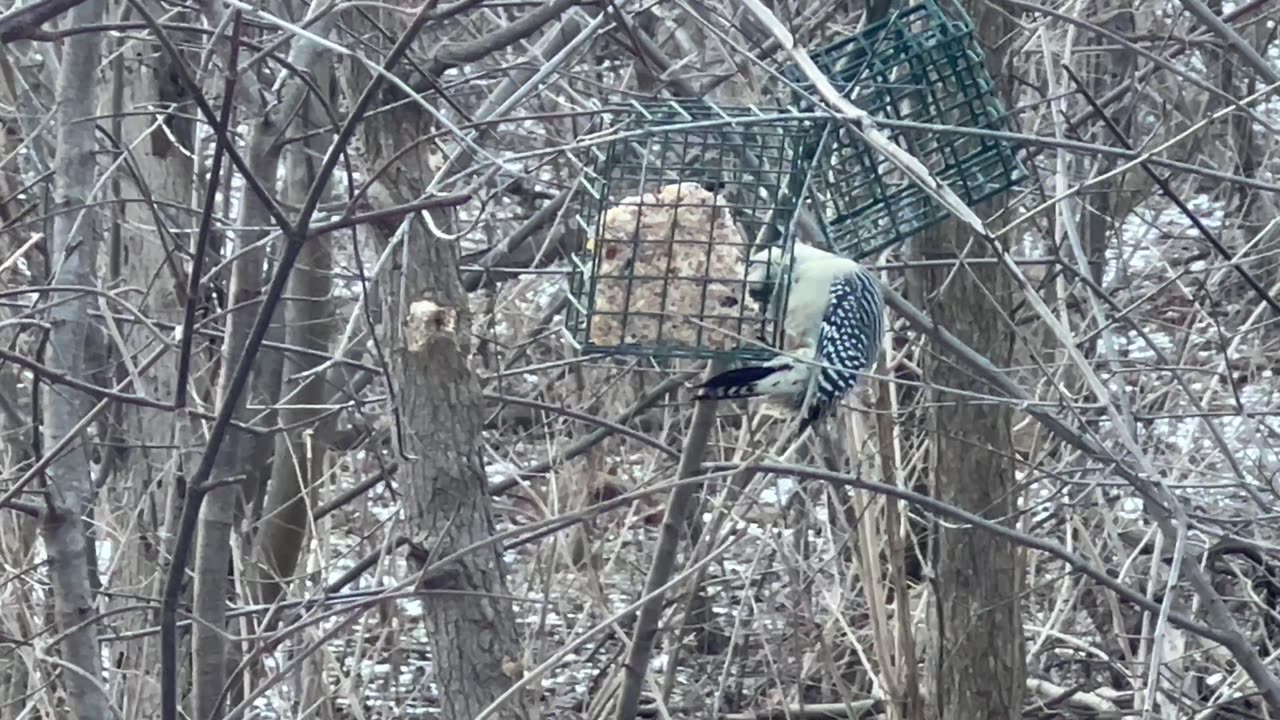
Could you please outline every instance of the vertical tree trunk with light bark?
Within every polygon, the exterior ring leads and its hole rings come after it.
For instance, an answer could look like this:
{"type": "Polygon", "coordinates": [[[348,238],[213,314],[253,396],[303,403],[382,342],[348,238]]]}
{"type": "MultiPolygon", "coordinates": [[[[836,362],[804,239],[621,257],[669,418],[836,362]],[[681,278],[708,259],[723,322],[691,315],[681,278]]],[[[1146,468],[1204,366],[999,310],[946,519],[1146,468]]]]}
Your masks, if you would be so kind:
{"type": "MultiPolygon", "coordinates": [[[[407,234],[409,265],[402,269],[400,283],[387,283],[392,293],[402,288],[408,307],[390,307],[386,316],[396,329],[390,348],[404,426],[403,451],[414,459],[400,466],[414,535],[432,552],[431,561],[492,536],[493,522],[481,455],[482,406],[479,382],[470,367],[470,316],[457,272],[457,252],[453,241],[432,237],[419,220],[407,234]]],[[[427,580],[427,589],[438,592],[424,598],[426,631],[432,642],[433,667],[440,692],[442,717],[457,720],[471,719],[512,685],[512,666],[521,656],[498,543],[467,554],[427,580]]],[[[515,719],[525,717],[518,697],[498,717],[515,719]]]]}
{"type": "MultiPolygon", "coordinates": [[[[112,65],[114,78],[111,95],[112,135],[130,149],[128,165],[113,176],[113,189],[122,202],[113,209],[120,221],[113,229],[105,270],[120,285],[138,290],[129,300],[146,316],[158,322],[181,323],[188,263],[181,249],[189,243],[193,226],[193,111],[161,45],[132,36],[119,38],[112,65]]],[[[165,580],[162,568],[171,550],[164,540],[173,537],[179,512],[181,460],[177,453],[188,425],[166,409],[118,405],[111,409],[104,472],[110,474],[97,510],[106,518],[126,517],[141,532],[123,537],[115,555],[119,597],[108,599],[108,611],[129,605],[135,596],[159,597],[165,580]]],[[[114,684],[113,698],[128,717],[153,717],[158,711],[161,691],[154,669],[159,662],[158,645],[151,637],[107,648],[117,649],[127,681],[114,684]]],[[[116,322],[128,357],[113,357],[114,383],[129,379],[142,359],[156,350],[156,337],[140,324],[116,322]]],[[[137,373],[132,391],[160,401],[172,401],[176,392],[176,363],[167,358],[137,373]]],[[[122,630],[141,631],[152,624],[153,617],[132,612],[121,617],[122,630]]],[[[206,381],[204,362],[196,360],[194,382],[206,381]]],[[[138,20],[132,8],[125,4],[119,17],[123,21],[138,20]]],[[[207,388],[193,395],[209,401],[207,388]]],[[[149,10],[161,14],[157,4],[148,3],[149,10]]]]}
{"type": "MultiPolygon", "coordinates": [[[[95,499],[88,440],[81,434],[46,471],[43,533],[58,627],[64,634],[56,653],[70,666],[61,672],[72,719],[99,720],[112,716],[102,679],[94,585],[90,577],[94,547],[83,520],[95,499]]],[[[54,230],[48,246],[52,285],[91,287],[98,285],[96,266],[100,244],[94,211],[87,209],[96,183],[95,118],[98,111],[102,33],[89,32],[65,38],[57,88],[57,109],[53,112],[57,133],[54,170],[54,230]]],[[[80,381],[86,377],[86,356],[93,330],[89,314],[93,296],[75,291],[50,294],[42,299],[50,308],[46,317],[50,325],[44,362],[52,371],[80,381]]],[[[69,387],[44,385],[45,419],[43,448],[53,448],[90,411],[94,398],[69,387]]],[[[69,28],[97,25],[102,22],[105,0],[89,0],[71,10],[69,28]]]]}
{"type": "MultiPolygon", "coordinates": [[[[333,415],[322,409],[334,387],[322,371],[300,382],[301,388],[285,387],[286,407],[279,411],[282,426],[293,429],[277,436],[270,482],[266,489],[257,545],[258,553],[254,591],[260,604],[274,604],[293,575],[306,540],[314,481],[323,470],[324,439],[333,426],[333,415]]],[[[331,321],[332,265],[331,244],[342,237],[336,233],[314,239],[304,245],[291,278],[285,309],[287,345],[322,352],[328,349],[334,327],[331,321]]],[[[323,126],[323,108],[319,100],[309,95],[298,114],[295,133],[315,133],[285,150],[285,200],[300,207],[315,178],[319,163],[332,139],[328,134],[317,130],[323,126]]],[[[295,354],[284,357],[284,377],[291,377],[314,369],[323,362],[322,357],[295,354]]],[[[332,72],[322,65],[315,70],[315,86],[328,90],[332,72]]]]}

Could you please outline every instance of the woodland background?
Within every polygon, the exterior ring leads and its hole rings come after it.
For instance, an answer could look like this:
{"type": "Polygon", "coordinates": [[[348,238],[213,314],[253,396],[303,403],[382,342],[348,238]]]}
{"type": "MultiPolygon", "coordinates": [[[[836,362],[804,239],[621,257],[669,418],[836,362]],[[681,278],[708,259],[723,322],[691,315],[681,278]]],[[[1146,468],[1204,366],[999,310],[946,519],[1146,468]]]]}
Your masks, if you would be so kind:
{"type": "MultiPolygon", "coordinates": [[[[566,255],[577,250],[577,140],[590,114],[622,97],[703,98],[718,104],[772,103],[781,89],[766,69],[786,60],[778,34],[745,4],[715,0],[428,0],[425,4],[343,1],[36,0],[0,17],[0,718],[719,718],[1274,718],[1280,716],[1279,357],[1278,4],[1181,0],[967,0],[994,76],[1016,121],[1031,180],[979,211],[997,233],[991,241],[948,221],[869,261],[893,292],[885,351],[867,388],[797,457],[776,457],[776,427],[744,422],[745,404],[694,405],[685,386],[703,365],[584,359],[563,336],[566,255]],[[426,335],[405,323],[420,298],[436,306],[426,335]]],[[[801,48],[817,48],[884,14],[890,3],[774,1],[764,3],[801,48]]]]}

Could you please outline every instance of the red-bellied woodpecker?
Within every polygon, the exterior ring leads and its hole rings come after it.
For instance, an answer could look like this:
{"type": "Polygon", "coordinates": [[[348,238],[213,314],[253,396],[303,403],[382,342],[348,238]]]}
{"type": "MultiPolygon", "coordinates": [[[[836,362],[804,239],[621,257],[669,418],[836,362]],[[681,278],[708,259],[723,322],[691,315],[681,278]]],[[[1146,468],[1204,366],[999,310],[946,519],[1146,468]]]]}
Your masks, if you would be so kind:
{"type": "Polygon", "coordinates": [[[799,433],[824,416],[876,362],[882,340],[884,299],[877,279],[859,263],[802,243],[795,243],[787,294],[778,291],[776,280],[784,277],[784,254],[776,247],[757,252],[752,258],[752,297],[767,304],[767,312],[777,318],[780,301],[785,297],[784,329],[789,345],[796,347],[789,354],[779,355],[762,364],[732,369],[714,376],[698,386],[700,398],[741,398],[777,395],[802,417],[799,433]]]}

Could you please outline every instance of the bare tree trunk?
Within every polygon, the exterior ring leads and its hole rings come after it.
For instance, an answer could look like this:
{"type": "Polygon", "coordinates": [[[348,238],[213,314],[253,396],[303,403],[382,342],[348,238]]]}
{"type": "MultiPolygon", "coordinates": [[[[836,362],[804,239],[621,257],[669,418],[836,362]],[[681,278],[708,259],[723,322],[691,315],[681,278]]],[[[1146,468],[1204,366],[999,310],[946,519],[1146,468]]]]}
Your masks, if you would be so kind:
{"type": "MultiPolygon", "coordinates": [[[[196,720],[213,720],[218,717],[219,702],[227,677],[226,606],[230,586],[231,536],[236,516],[236,499],[246,471],[242,455],[248,446],[244,434],[232,430],[220,447],[210,478],[213,489],[209,490],[201,507],[195,549],[195,574],[192,603],[197,622],[193,624],[192,642],[193,690],[192,711],[196,720]]],[[[260,252],[246,252],[233,268],[229,305],[238,309],[229,313],[222,357],[223,372],[219,380],[217,396],[220,402],[226,402],[233,373],[239,354],[246,345],[260,299],[260,252]]],[[[242,411],[245,394],[241,393],[236,415],[242,411]]],[[[245,251],[243,243],[236,242],[236,252],[245,251]]]]}
{"type": "MultiPolygon", "coordinates": [[[[493,534],[493,522],[480,450],[483,419],[479,382],[470,368],[470,315],[457,271],[457,251],[454,242],[431,237],[423,224],[416,221],[406,240],[410,259],[400,278],[409,307],[395,307],[386,315],[397,332],[392,344],[393,380],[399,388],[404,429],[404,453],[418,459],[402,466],[414,534],[433,550],[432,560],[487,538],[493,534]]],[[[426,597],[425,614],[427,634],[432,640],[433,667],[441,690],[442,717],[454,720],[472,718],[512,685],[505,668],[522,657],[498,547],[492,544],[458,560],[429,586],[434,590],[456,590],[426,597]]],[[[526,717],[521,699],[515,698],[498,717],[515,719],[526,717]]]]}
{"type": "MultiPolygon", "coordinates": [[[[939,720],[1020,718],[1024,667],[1020,590],[1021,569],[1016,545],[976,528],[936,524],[935,553],[934,694],[939,720]]],[[[940,390],[931,425],[935,494],[940,500],[995,520],[1014,516],[1017,509],[1017,483],[1012,460],[1011,408],[940,390]]],[[[1001,308],[1011,307],[1011,282],[998,267],[987,265],[923,270],[919,273],[932,300],[927,310],[932,318],[968,345],[982,348],[997,366],[1007,367],[1012,349],[1012,333],[1001,308]]],[[[930,386],[982,394],[999,394],[947,359],[930,354],[925,371],[930,386]]],[[[923,241],[925,259],[956,258],[970,238],[956,223],[946,223],[923,241]]],[[[985,256],[973,245],[968,257],[985,256]]]]}
{"type": "MultiPolygon", "coordinates": [[[[1100,285],[1103,281],[1103,269],[1113,223],[1130,212],[1128,205],[1133,194],[1125,193],[1127,176],[1142,174],[1135,170],[1129,173],[1110,177],[1099,183],[1081,199],[1084,207],[1080,210],[1080,238],[1084,257],[1076,259],[1086,267],[1093,280],[1100,285]]],[[[1133,75],[1136,57],[1133,52],[1121,49],[1087,54],[1081,59],[1090,91],[1096,97],[1101,97],[1107,90],[1133,75]]],[[[1134,9],[1125,6],[1122,0],[1099,0],[1094,6],[1097,17],[1107,18],[1106,24],[1119,33],[1132,34],[1137,32],[1134,9]]],[[[1110,172],[1118,163],[1113,159],[1097,158],[1084,162],[1077,160],[1074,177],[1083,177],[1110,172]]],[[[1136,99],[1111,113],[1128,135],[1133,127],[1136,99]]],[[[1102,45],[1107,39],[1088,34],[1085,39],[1087,46],[1102,45]]],[[[1096,141],[1105,143],[1114,141],[1105,129],[1099,128],[1100,136],[1096,141]]]]}
{"type": "MultiPolygon", "coordinates": [[[[260,554],[255,589],[260,604],[274,603],[295,571],[306,536],[313,483],[323,470],[324,441],[333,426],[332,414],[315,409],[327,403],[330,384],[324,372],[310,375],[294,393],[290,394],[280,414],[281,425],[297,429],[278,435],[257,545],[260,554]]],[[[315,239],[305,245],[290,279],[289,298],[285,309],[286,341],[289,346],[325,351],[329,346],[333,330],[329,298],[332,291],[330,242],[340,236],[332,235],[315,239]]],[[[317,132],[304,141],[295,143],[286,154],[286,200],[300,206],[316,176],[318,161],[329,144],[329,134],[317,132]]],[[[323,126],[322,109],[313,97],[304,104],[296,132],[307,132],[323,126]]],[[[322,358],[297,354],[286,357],[284,368],[288,377],[320,366],[322,358]]],[[[316,72],[316,86],[329,89],[331,71],[322,65],[316,72]]]]}
{"type": "MultiPolygon", "coordinates": [[[[1020,594],[1022,568],[1016,545],[1006,540],[973,528],[937,523],[934,546],[934,597],[931,669],[934,713],[939,720],[1020,719],[1026,672],[1020,594]]],[[[924,367],[929,386],[961,392],[938,391],[931,424],[935,495],[942,501],[995,520],[1006,521],[1016,514],[1018,493],[1013,461],[1011,408],[962,393],[1000,394],[947,359],[930,353],[924,367]]],[[[1012,306],[1012,281],[997,264],[942,266],[917,271],[933,319],[971,347],[980,348],[1000,368],[1011,364],[1014,336],[1005,310],[1012,306]]],[[[926,260],[990,257],[990,250],[983,240],[974,239],[959,222],[952,220],[923,235],[917,246],[926,260]]],[[[1001,64],[998,43],[1007,39],[1008,19],[984,0],[967,2],[992,66],[997,72],[1001,64]]]]}
{"type": "MultiPolygon", "coordinates": [[[[271,191],[276,188],[282,154],[288,142],[292,140],[293,121],[310,92],[309,85],[293,77],[279,91],[280,101],[271,105],[259,104],[246,108],[244,116],[255,119],[247,144],[246,159],[250,169],[261,185],[271,191]]],[[[245,464],[244,499],[258,507],[270,479],[275,440],[271,435],[244,439],[244,451],[249,454],[245,464]]],[[[251,387],[252,400],[255,405],[272,408],[279,402],[284,359],[280,351],[263,347],[256,358],[251,387]]],[[[270,209],[252,192],[243,195],[239,225],[247,246],[263,241],[274,223],[270,209]]],[[[301,71],[312,73],[329,57],[322,45],[312,42],[299,42],[290,50],[289,63],[301,71]]],[[[267,278],[274,274],[272,257],[255,250],[255,256],[260,258],[254,296],[260,295],[267,278]]],[[[285,337],[283,308],[279,305],[265,340],[283,344],[285,337]]],[[[246,74],[244,91],[237,96],[260,102],[271,91],[258,87],[251,74],[246,74]]],[[[255,425],[268,426],[274,423],[277,411],[269,408],[253,418],[255,425]]],[[[321,36],[327,35],[334,18],[327,15],[315,23],[311,30],[321,36]]],[[[289,17],[289,4],[281,2],[276,12],[289,17]]],[[[256,513],[250,511],[250,523],[256,519],[256,513]]],[[[295,16],[299,19],[306,13],[298,12],[295,16]]]]}
{"type": "MultiPolygon", "coordinates": [[[[200,621],[193,625],[193,704],[197,719],[206,720],[217,716],[218,702],[239,649],[226,646],[226,602],[230,586],[230,537],[243,503],[260,496],[269,471],[273,438],[253,438],[233,429],[224,441],[210,480],[215,484],[235,480],[210,492],[201,509],[200,528],[196,549],[196,578],[193,604],[200,621]]],[[[261,305],[267,255],[261,244],[273,222],[270,210],[255,193],[247,192],[243,195],[235,254],[239,258],[234,267],[227,306],[236,310],[230,313],[224,343],[218,398],[225,398],[226,387],[261,305]]],[[[306,83],[294,82],[285,86],[279,103],[267,108],[248,107],[245,114],[256,119],[250,134],[245,155],[251,172],[261,185],[271,191],[276,185],[285,133],[292,127],[291,121],[309,91],[306,83]]],[[[270,406],[278,401],[281,361],[279,352],[263,348],[256,361],[251,389],[255,403],[270,406]]],[[[292,66],[309,69],[324,55],[318,43],[300,42],[289,52],[292,66]]],[[[246,73],[246,98],[262,98],[262,91],[251,74],[246,73]]],[[[330,20],[322,20],[311,29],[321,35],[326,35],[330,20]]],[[[277,326],[267,333],[267,340],[282,340],[282,329],[277,326]]],[[[236,409],[236,416],[243,415],[244,405],[236,409]]]]}
{"type": "MultiPolygon", "coordinates": [[[[489,537],[494,529],[481,456],[482,404],[478,380],[467,364],[470,357],[470,316],[457,272],[457,251],[453,242],[430,237],[423,225],[416,223],[408,238],[408,257],[419,258],[405,267],[401,279],[409,306],[388,314],[395,328],[410,328],[394,340],[394,379],[401,389],[405,429],[404,452],[420,459],[408,465],[407,483],[410,509],[417,535],[428,540],[436,558],[489,537]]],[[[508,600],[502,561],[496,546],[492,545],[458,560],[432,588],[460,590],[461,594],[433,597],[426,607],[427,631],[432,640],[434,666],[441,689],[443,718],[471,718],[512,685],[503,665],[520,659],[512,606],[508,600]]],[[[517,697],[499,717],[524,718],[523,706],[517,697]]]]}
{"type": "MultiPolygon", "coordinates": [[[[188,240],[192,213],[181,210],[192,202],[194,129],[181,85],[169,68],[172,61],[159,44],[125,36],[118,43],[113,75],[112,98],[113,134],[130,152],[126,169],[113,177],[114,194],[123,201],[115,210],[118,221],[113,229],[106,273],[124,286],[142,289],[137,309],[153,321],[181,323],[184,283],[182,254],[176,250],[188,240]]],[[[107,610],[133,604],[132,596],[160,597],[164,581],[163,564],[171,549],[165,542],[179,513],[179,459],[176,449],[188,426],[164,409],[119,405],[112,408],[105,467],[109,476],[97,508],[100,521],[122,527],[136,527],[140,533],[121,533],[121,546],[115,551],[115,585],[122,595],[108,600],[107,610]]],[[[151,636],[118,647],[121,677],[113,686],[115,702],[128,717],[153,717],[159,711],[160,687],[154,669],[159,662],[158,644],[151,636]]],[[[114,357],[115,383],[130,378],[140,358],[156,341],[142,325],[116,323],[128,357],[114,357]]],[[[147,371],[137,373],[135,391],[161,401],[175,397],[177,374],[174,362],[157,362],[147,371]]],[[[142,630],[153,622],[147,615],[132,613],[122,616],[121,630],[142,630]]],[[[121,21],[136,19],[130,6],[124,5],[121,21]]]]}
{"type": "MultiPolygon", "coordinates": [[[[232,428],[223,443],[209,481],[215,484],[228,483],[209,492],[201,508],[199,531],[195,547],[195,574],[193,605],[198,622],[193,625],[192,645],[193,663],[193,711],[198,720],[215,718],[219,699],[227,680],[226,603],[230,586],[230,540],[237,513],[237,499],[242,488],[253,494],[254,458],[245,459],[255,444],[242,433],[232,428]]],[[[232,252],[239,258],[233,267],[227,304],[230,309],[222,350],[221,372],[216,396],[222,403],[239,356],[246,343],[261,301],[266,251],[259,244],[266,231],[251,229],[270,226],[270,214],[254,193],[245,193],[241,207],[240,227],[247,229],[239,233],[232,252]]],[[[269,152],[270,134],[262,128],[271,125],[270,117],[254,128],[248,143],[250,166],[260,183],[269,188],[275,187],[278,153],[269,152]]],[[[245,400],[244,393],[235,416],[241,417],[245,400]]]]}
{"type": "MultiPolygon", "coordinates": [[[[59,627],[66,636],[60,648],[62,657],[74,670],[62,673],[72,715],[81,720],[100,720],[111,717],[110,703],[101,682],[102,663],[98,645],[94,591],[90,573],[94,548],[83,521],[92,504],[94,493],[88,445],[83,437],[71,443],[65,453],[49,466],[46,476],[46,513],[42,527],[59,627]]],[[[100,242],[92,212],[83,209],[94,191],[96,167],[94,118],[98,110],[99,80],[97,69],[101,61],[101,33],[90,32],[67,37],[59,73],[55,119],[57,134],[54,174],[55,206],[54,232],[49,243],[52,285],[96,287],[96,266],[100,242]]],[[[86,356],[92,330],[89,318],[92,296],[81,293],[51,293],[46,364],[55,371],[77,380],[86,377],[86,356]]],[[[87,394],[65,387],[48,388],[45,395],[44,448],[55,446],[89,411],[94,401],[87,394]]],[[[70,27],[85,27],[101,23],[106,0],[89,0],[70,11],[70,27]]]]}
{"type": "MultiPolygon", "coordinates": [[[[469,366],[472,350],[470,313],[458,270],[458,250],[454,240],[434,237],[420,219],[415,218],[405,235],[404,263],[397,277],[384,284],[384,316],[391,331],[388,346],[403,433],[402,453],[414,460],[401,465],[402,485],[407,495],[411,532],[436,559],[492,536],[493,521],[482,458],[483,403],[478,378],[469,366]]],[[[440,690],[441,716],[447,720],[469,720],[511,687],[521,653],[499,549],[493,544],[464,556],[427,582],[434,593],[425,596],[425,623],[432,650],[433,670],[440,690]]],[[[406,147],[413,147],[387,173],[387,189],[395,202],[409,202],[420,195],[422,179],[433,176],[428,149],[416,140],[434,131],[419,109],[411,108],[384,113],[370,124],[371,168],[406,147]]],[[[518,695],[503,707],[498,717],[512,719],[527,717],[524,700],[518,695]]],[[[434,217],[438,227],[449,227],[449,219],[443,211],[434,217]]]]}

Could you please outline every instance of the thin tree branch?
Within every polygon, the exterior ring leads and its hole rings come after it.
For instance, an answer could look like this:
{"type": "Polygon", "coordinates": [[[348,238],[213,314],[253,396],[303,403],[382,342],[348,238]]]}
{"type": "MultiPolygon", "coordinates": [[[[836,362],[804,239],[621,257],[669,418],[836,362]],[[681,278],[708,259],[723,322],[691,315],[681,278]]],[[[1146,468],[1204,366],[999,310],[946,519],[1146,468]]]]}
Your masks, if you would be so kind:
{"type": "Polygon", "coordinates": [[[52,40],[55,36],[39,27],[44,23],[83,4],[86,0],[37,0],[36,2],[14,9],[0,17],[0,43],[8,43],[23,39],[34,40],[52,40]]]}
{"type": "Polygon", "coordinates": [[[486,35],[466,42],[442,43],[434,54],[433,61],[426,71],[437,76],[451,68],[477,61],[531,36],[581,0],[551,0],[511,22],[486,35]]]}
{"type": "Polygon", "coordinates": [[[1181,5],[1200,21],[1207,29],[1216,35],[1269,84],[1280,83],[1280,76],[1267,60],[1260,55],[1252,46],[1201,0],[1180,0],[1181,5]]]}
{"type": "MultiPolygon", "coordinates": [[[[1253,291],[1257,295],[1280,317],[1280,304],[1252,274],[1242,264],[1235,262],[1237,256],[1225,247],[1216,234],[1209,229],[1172,188],[1166,180],[1158,175],[1147,162],[1139,161],[1139,166],[1157,186],[1165,197],[1176,206],[1217,253],[1231,265],[1253,291]]],[[[1087,86],[1070,67],[1063,65],[1064,70],[1076,85],[1079,93],[1094,110],[1119,143],[1127,150],[1134,150],[1133,145],[1118,125],[1088,90],[1087,86]]]]}
{"type": "MultiPolygon", "coordinates": [[[[664,590],[672,575],[677,551],[700,484],[682,483],[671,491],[643,593],[645,601],[641,607],[634,628],[615,715],[616,720],[634,720],[645,681],[662,611],[665,604],[664,590]]],[[[703,460],[710,433],[716,417],[717,401],[702,399],[697,401],[680,462],[677,479],[684,480],[696,475],[703,460]]],[[[722,361],[713,361],[707,369],[708,377],[724,370],[727,364],[722,361]]]]}
{"type": "Polygon", "coordinates": [[[488,492],[492,495],[504,494],[519,484],[521,478],[545,472],[552,468],[584,453],[610,436],[620,433],[650,446],[671,457],[678,457],[672,450],[645,435],[630,430],[623,425],[659,401],[697,374],[692,372],[678,374],[664,380],[638,399],[632,405],[610,421],[580,413],[570,414],[566,409],[516,398],[486,393],[488,399],[534,407],[599,425],[600,426],[551,458],[525,468],[510,476],[489,484],[488,492]]]}

